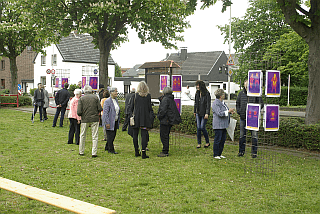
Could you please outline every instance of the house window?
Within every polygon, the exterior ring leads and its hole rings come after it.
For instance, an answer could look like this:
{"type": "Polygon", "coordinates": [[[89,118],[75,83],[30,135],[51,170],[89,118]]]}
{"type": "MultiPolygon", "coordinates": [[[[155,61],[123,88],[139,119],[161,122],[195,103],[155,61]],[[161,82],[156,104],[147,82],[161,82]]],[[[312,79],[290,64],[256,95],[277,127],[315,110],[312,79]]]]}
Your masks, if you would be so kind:
{"type": "Polygon", "coordinates": [[[224,82],[223,87],[223,89],[226,90],[226,84],[224,82]]]}
{"type": "Polygon", "coordinates": [[[46,64],[46,56],[42,55],[41,56],[41,66],[45,66],[46,64]]]}
{"type": "Polygon", "coordinates": [[[219,73],[222,73],[222,67],[219,67],[219,73]]]}
{"type": "Polygon", "coordinates": [[[51,59],[51,65],[53,66],[57,66],[57,54],[52,54],[51,59]]]}
{"type": "Polygon", "coordinates": [[[5,68],[5,61],[3,60],[1,60],[1,70],[4,70],[5,68]]]}
{"type": "Polygon", "coordinates": [[[41,76],[40,79],[40,83],[42,83],[42,85],[46,85],[46,76],[41,76]]]}
{"type": "Polygon", "coordinates": [[[1,79],[1,89],[4,89],[5,87],[5,79],[1,79]]]}
{"type": "Polygon", "coordinates": [[[32,46],[27,46],[27,51],[32,51],[33,50],[32,46]]]}

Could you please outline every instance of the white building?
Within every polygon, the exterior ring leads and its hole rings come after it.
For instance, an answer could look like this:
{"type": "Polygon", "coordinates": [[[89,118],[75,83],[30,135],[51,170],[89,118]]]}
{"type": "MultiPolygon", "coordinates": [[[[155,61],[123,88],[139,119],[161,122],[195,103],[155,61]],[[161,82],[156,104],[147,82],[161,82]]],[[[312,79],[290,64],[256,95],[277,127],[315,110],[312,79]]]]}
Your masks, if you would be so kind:
{"type": "MultiPolygon", "coordinates": [[[[72,33],[67,37],[63,37],[59,44],[52,44],[44,49],[46,55],[39,53],[36,56],[34,60],[34,85],[41,83],[46,86],[46,89],[50,94],[57,90],[61,89],[61,82],[67,78],[69,84],[78,84],[79,81],[82,81],[82,77],[86,77],[86,84],[89,84],[89,77],[99,77],[99,69],[98,65],[99,61],[99,49],[94,49],[94,45],[92,42],[92,36],[85,34],[76,34],[72,33]]],[[[113,84],[115,73],[115,63],[111,57],[108,58],[108,64],[109,86],[113,84]]]]}

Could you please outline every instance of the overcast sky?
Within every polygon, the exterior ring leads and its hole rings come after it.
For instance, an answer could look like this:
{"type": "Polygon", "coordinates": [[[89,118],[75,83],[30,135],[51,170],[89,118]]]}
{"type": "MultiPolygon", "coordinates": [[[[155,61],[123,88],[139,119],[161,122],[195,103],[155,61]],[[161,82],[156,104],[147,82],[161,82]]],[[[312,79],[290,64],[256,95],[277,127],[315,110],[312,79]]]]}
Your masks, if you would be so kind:
{"type": "MultiPolygon", "coordinates": [[[[222,13],[221,14],[222,2],[218,1],[219,2],[215,5],[203,10],[198,9],[193,15],[188,17],[188,19],[191,25],[191,28],[185,30],[183,35],[186,42],[178,42],[177,47],[187,47],[188,52],[224,51],[227,55],[229,52],[229,44],[223,44],[224,38],[217,26],[218,25],[222,25],[229,24],[230,11],[229,6],[226,12],[222,13]]],[[[137,64],[142,64],[146,62],[154,62],[163,60],[166,56],[167,53],[175,53],[179,50],[171,49],[166,49],[159,43],[153,42],[151,43],[141,44],[136,32],[133,30],[129,30],[129,42],[123,43],[118,49],[111,51],[112,58],[121,68],[131,68],[137,64]]],[[[243,17],[248,6],[248,0],[236,0],[231,8],[231,17],[243,17]]],[[[232,48],[231,52],[234,52],[232,48]]]]}

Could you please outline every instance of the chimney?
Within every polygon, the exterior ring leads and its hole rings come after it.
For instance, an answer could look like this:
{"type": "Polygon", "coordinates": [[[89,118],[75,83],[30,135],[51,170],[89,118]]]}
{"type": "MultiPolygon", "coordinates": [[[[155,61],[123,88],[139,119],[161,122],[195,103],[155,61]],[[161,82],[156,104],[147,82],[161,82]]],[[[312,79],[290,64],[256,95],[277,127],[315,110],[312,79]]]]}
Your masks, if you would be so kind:
{"type": "Polygon", "coordinates": [[[187,47],[181,47],[180,50],[181,54],[180,55],[180,59],[181,61],[185,61],[187,58],[187,47]]]}

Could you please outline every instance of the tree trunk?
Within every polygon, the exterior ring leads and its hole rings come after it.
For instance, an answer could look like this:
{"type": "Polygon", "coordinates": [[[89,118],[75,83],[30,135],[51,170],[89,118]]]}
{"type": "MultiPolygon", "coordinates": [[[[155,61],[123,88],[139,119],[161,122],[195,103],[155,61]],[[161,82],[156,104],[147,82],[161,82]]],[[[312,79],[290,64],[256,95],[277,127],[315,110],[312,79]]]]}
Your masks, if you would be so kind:
{"type": "Polygon", "coordinates": [[[18,92],[18,85],[17,78],[18,80],[17,70],[18,72],[16,61],[16,57],[12,57],[14,58],[9,58],[10,62],[10,66],[11,80],[11,86],[10,93],[13,94],[17,94],[18,92]]]}
{"type": "Polygon", "coordinates": [[[316,35],[315,35],[313,39],[312,39],[308,42],[309,48],[309,57],[308,61],[309,77],[308,96],[307,101],[306,112],[305,123],[308,125],[314,124],[319,122],[320,120],[320,70],[319,72],[320,66],[320,57],[319,59],[320,53],[320,32],[316,35]]]}
{"type": "Polygon", "coordinates": [[[108,59],[110,54],[111,48],[111,47],[107,42],[105,39],[99,39],[99,47],[100,53],[99,72],[99,84],[103,84],[105,88],[109,85],[108,76],[109,78],[108,71],[108,59]]]}

